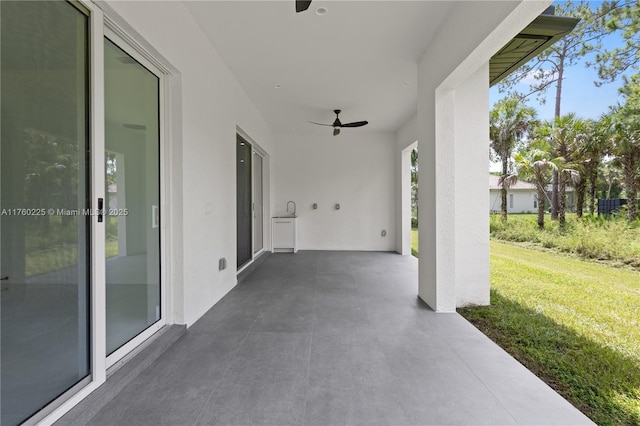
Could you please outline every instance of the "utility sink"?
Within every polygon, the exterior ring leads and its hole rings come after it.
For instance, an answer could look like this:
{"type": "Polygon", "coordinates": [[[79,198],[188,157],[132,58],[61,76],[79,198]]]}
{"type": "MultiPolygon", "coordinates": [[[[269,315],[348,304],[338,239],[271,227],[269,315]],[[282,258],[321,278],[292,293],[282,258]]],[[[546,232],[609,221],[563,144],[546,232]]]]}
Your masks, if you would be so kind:
{"type": "Polygon", "coordinates": [[[295,253],[298,251],[298,224],[297,217],[293,215],[286,216],[272,217],[272,253],[284,252],[295,253]]]}

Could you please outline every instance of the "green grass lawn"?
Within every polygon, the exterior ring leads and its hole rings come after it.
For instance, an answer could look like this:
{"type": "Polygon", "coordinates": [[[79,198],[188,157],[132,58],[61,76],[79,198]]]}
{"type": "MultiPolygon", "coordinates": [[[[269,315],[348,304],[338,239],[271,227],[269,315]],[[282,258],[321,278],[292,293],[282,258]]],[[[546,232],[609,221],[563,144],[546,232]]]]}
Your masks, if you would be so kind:
{"type": "Polygon", "coordinates": [[[418,257],[418,247],[419,249],[418,240],[418,229],[416,228],[412,228],[411,235],[411,247],[412,255],[416,257],[418,257]]]}
{"type": "Polygon", "coordinates": [[[460,313],[544,380],[598,424],[638,425],[640,421],[640,272],[612,267],[561,255],[522,247],[514,244],[491,241],[491,306],[460,309],[460,313]]]}

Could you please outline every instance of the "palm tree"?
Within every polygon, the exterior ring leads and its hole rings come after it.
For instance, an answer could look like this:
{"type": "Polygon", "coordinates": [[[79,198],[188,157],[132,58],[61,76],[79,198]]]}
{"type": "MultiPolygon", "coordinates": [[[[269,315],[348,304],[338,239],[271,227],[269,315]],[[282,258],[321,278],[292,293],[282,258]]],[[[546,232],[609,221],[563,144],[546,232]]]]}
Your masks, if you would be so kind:
{"type": "Polygon", "coordinates": [[[580,181],[579,165],[575,161],[575,157],[580,145],[580,141],[586,138],[585,133],[587,126],[587,122],[576,117],[575,113],[570,113],[546,122],[541,126],[539,131],[541,136],[546,138],[551,148],[549,153],[554,157],[552,161],[557,166],[558,184],[558,204],[557,208],[559,224],[564,227],[566,221],[566,186],[572,186],[577,187],[580,181]]]}
{"type": "Polygon", "coordinates": [[[631,221],[635,220],[637,216],[637,195],[640,184],[640,124],[637,118],[637,112],[632,108],[619,105],[611,108],[612,124],[612,151],[616,158],[616,162],[620,165],[622,172],[623,182],[628,204],[628,220],[631,221]]]}
{"type": "Polygon", "coordinates": [[[509,161],[515,148],[525,137],[535,122],[536,116],[536,112],[533,108],[526,106],[519,98],[506,98],[497,102],[490,113],[490,133],[491,147],[496,157],[500,160],[502,167],[502,172],[499,182],[501,189],[501,210],[503,219],[506,220],[507,216],[507,192],[508,188],[518,177],[509,171],[509,161]]]}
{"type": "Polygon", "coordinates": [[[582,218],[588,184],[590,186],[589,191],[591,198],[590,211],[593,215],[595,207],[594,201],[595,195],[595,189],[597,182],[598,170],[603,154],[604,147],[603,142],[606,142],[606,137],[600,138],[598,124],[592,120],[587,120],[577,123],[578,130],[574,142],[575,146],[574,161],[579,172],[575,187],[577,200],[576,201],[576,213],[578,218],[582,218]]]}
{"type": "Polygon", "coordinates": [[[548,153],[535,148],[522,153],[518,153],[515,158],[516,164],[518,171],[519,177],[530,180],[536,186],[537,194],[537,201],[538,215],[537,224],[540,229],[544,228],[544,220],[546,200],[546,189],[551,180],[550,172],[558,169],[556,165],[548,159],[548,153]]]}
{"type": "Polygon", "coordinates": [[[582,166],[584,174],[584,180],[588,187],[589,203],[589,214],[595,215],[595,206],[598,178],[603,159],[606,154],[610,152],[611,148],[610,142],[611,138],[610,129],[611,127],[610,122],[611,120],[609,115],[603,114],[598,121],[588,121],[590,137],[586,138],[580,149],[579,155],[581,159],[582,166]]]}
{"type": "Polygon", "coordinates": [[[563,157],[557,157],[551,161],[557,166],[559,181],[558,192],[559,195],[558,200],[558,219],[560,226],[564,226],[566,223],[566,190],[567,186],[572,186],[576,188],[580,182],[580,173],[575,163],[567,163],[563,157]]]}

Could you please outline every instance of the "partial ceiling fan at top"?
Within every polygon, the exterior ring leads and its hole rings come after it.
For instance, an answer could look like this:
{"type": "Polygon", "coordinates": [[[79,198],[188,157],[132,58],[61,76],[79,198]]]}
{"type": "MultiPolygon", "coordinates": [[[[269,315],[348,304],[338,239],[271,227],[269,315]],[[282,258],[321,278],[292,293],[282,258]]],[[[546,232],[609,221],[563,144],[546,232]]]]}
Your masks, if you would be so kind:
{"type": "Polygon", "coordinates": [[[306,10],[310,7],[311,1],[312,0],[296,0],[295,4],[296,10],[297,13],[302,12],[306,10]]]}
{"type": "Polygon", "coordinates": [[[340,134],[342,128],[350,128],[361,127],[367,125],[369,121],[362,121],[346,123],[341,123],[339,116],[341,110],[336,109],[334,112],[336,114],[336,118],[332,124],[326,124],[308,121],[310,123],[323,126],[328,126],[333,127],[333,136],[336,136],[340,134]]]}

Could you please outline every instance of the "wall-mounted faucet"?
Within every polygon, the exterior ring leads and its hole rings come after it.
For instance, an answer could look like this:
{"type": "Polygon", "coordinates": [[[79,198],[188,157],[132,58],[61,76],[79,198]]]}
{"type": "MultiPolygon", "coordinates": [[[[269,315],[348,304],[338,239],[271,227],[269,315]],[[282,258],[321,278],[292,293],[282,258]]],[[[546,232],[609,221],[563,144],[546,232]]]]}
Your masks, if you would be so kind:
{"type": "Polygon", "coordinates": [[[293,201],[288,201],[287,204],[287,213],[289,213],[289,205],[292,204],[293,204],[293,211],[292,216],[295,217],[296,215],[296,203],[293,201]]]}

